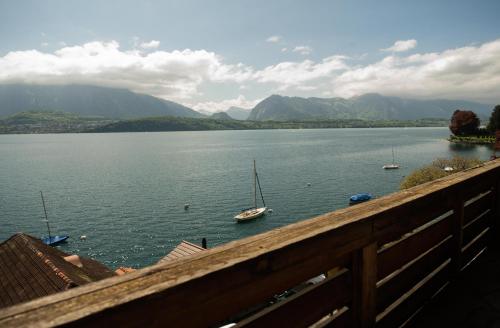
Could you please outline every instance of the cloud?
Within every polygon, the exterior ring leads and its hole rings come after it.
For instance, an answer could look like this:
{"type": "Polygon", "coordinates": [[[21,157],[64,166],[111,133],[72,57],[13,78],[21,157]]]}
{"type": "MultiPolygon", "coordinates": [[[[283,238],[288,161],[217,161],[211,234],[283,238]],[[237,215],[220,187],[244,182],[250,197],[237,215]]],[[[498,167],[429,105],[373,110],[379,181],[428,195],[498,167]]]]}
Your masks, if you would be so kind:
{"type": "Polygon", "coordinates": [[[486,102],[496,102],[500,101],[498,90],[500,90],[500,39],[474,47],[470,46],[448,50],[441,52],[417,54],[406,56],[388,56],[378,62],[364,66],[349,69],[333,79],[332,88],[337,95],[350,96],[370,92],[378,92],[383,94],[424,98],[447,98],[476,100],[486,102]]]}
{"type": "Polygon", "coordinates": [[[273,43],[277,43],[281,41],[282,39],[282,37],[278,35],[274,35],[269,37],[266,39],[266,42],[273,43]]]}
{"type": "Polygon", "coordinates": [[[146,52],[136,47],[124,51],[116,41],[104,42],[98,41],[72,46],[65,46],[55,51],[41,50],[12,51],[0,58],[0,83],[65,84],[82,84],[122,88],[188,104],[195,104],[196,108],[208,107],[220,110],[230,106],[253,107],[254,100],[248,100],[242,95],[237,98],[215,102],[209,101],[212,94],[203,95],[200,90],[215,90],[219,95],[230,88],[242,94],[247,92],[246,87],[258,98],[263,98],[274,91],[291,95],[314,96],[335,96],[348,97],[369,92],[376,92],[388,95],[421,98],[443,98],[476,100],[488,103],[500,103],[500,39],[486,43],[447,50],[440,52],[419,53],[408,55],[393,53],[378,61],[366,64],[361,58],[336,55],[314,61],[310,59],[278,62],[262,68],[257,68],[241,63],[228,63],[219,55],[211,51],[186,49],[167,52],[154,49],[146,52]],[[263,94],[254,94],[260,90],[263,94]]]}
{"type": "Polygon", "coordinates": [[[252,69],[242,64],[228,65],[223,63],[221,57],[214,53],[204,50],[176,50],[171,52],[155,51],[145,54],[138,50],[124,51],[120,49],[119,43],[115,41],[103,42],[96,41],[76,46],[64,47],[52,53],[48,53],[35,50],[18,51],[10,52],[0,58],[0,83],[70,84],[84,84],[125,88],[138,92],[142,92],[164,98],[177,100],[190,98],[198,94],[198,88],[202,82],[240,82],[249,79],[253,73],[252,69]]]}
{"type": "Polygon", "coordinates": [[[312,48],[308,46],[297,46],[291,51],[299,53],[302,55],[308,55],[312,52],[312,48]]]}
{"type": "Polygon", "coordinates": [[[192,109],[199,110],[210,113],[225,111],[233,106],[243,108],[249,109],[255,107],[255,105],[263,99],[249,100],[243,95],[240,95],[236,98],[232,99],[228,99],[217,102],[213,101],[203,102],[191,105],[192,109]]]}
{"type": "Polygon", "coordinates": [[[381,51],[390,52],[404,52],[414,48],[417,46],[417,42],[414,38],[409,40],[400,40],[395,42],[391,47],[383,49],[381,49],[381,51]]]}
{"type": "Polygon", "coordinates": [[[286,52],[289,50],[285,47],[284,46],[281,50],[281,52],[286,52]]]}
{"type": "Polygon", "coordinates": [[[303,88],[306,84],[315,82],[320,79],[331,77],[334,72],[344,70],[348,68],[345,62],[346,56],[332,56],[324,59],[320,62],[316,63],[310,60],[306,60],[299,62],[282,62],[278,64],[269,66],[260,71],[256,71],[253,76],[258,82],[265,83],[273,83],[278,84],[280,90],[285,90],[294,87],[299,87],[303,88]]]}
{"type": "Polygon", "coordinates": [[[149,42],[144,42],[140,44],[140,47],[144,49],[155,49],[159,47],[160,43],[161,42],[156,40],[152,40],[149,42]]]}
{"type": "Polygon", "coordinates": [[[42,47],[46,47],[50,44],[47,42],[42,42],[41,45],[42,47]]]}

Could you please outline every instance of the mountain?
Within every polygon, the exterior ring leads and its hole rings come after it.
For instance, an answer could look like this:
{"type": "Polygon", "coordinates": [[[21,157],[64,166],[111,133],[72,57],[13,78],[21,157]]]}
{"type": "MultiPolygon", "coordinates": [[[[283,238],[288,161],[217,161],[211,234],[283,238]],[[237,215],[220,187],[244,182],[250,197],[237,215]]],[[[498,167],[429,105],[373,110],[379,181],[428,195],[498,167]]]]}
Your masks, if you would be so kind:
{"type": "Polygon", "coordinates": [[[246,109],[238,107],[232,106],[225,112],[234,119],[239,120],[246,120],[248,117],[251,111],[251,109],[246,109]]]}
{"type": "Polygon", "coordinates": [[[212,119],[221,120],[232,120],[234,119],[225,112],[218,112],[213,114],[209,117],[212,119]]]}
{"type": "Polygon", "coordinates": [[[60,111],[74,113],[83,116],[96,116],[119,119],[166,115],[184,117],[203,117],[203,115],[185,106],[169,101],[143,94],[134,93],[125,89],[121,89],[79,85],[66,85],[62,86],[54,85],[48,86],[24,85],[0,85],[0,117],[27,111],[60,111]]]}
{"type": "Polygon", "coordinates": [[[490,116],[493,106],[475,102],[454,100],[419,100],[384,96],[372,93],[346,99],[342,98],[312,98],[288,97],[273,95],[265,99],[256,105],[251,112],[248,119],[257,121],[270,120],[282,121],[326,119],[354,119],[377,120],[413,120],[425,118],[442,118],[449,119],[456,109],[465,109],[474,111],[483,120],[490,116]]]}

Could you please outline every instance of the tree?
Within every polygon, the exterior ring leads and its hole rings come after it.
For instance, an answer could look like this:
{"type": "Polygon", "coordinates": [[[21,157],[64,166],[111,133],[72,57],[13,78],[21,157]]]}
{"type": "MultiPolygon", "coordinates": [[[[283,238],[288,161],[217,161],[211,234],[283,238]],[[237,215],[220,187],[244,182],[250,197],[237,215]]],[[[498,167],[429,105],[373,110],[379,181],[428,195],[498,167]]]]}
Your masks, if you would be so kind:
{"type": "Polygon", "coordinates": [[[471,111],[460,110],[456,110],[453,114],[451,118],[450,126],[449,127],[451,131],[454,135],[460,136],[467,135],[473,135],[477,134],[480,125],[480,121],[475,113],[471,111]]]}
{"type": "Polygon", "coordinates": [[[500,105],[496,105],[491,114],[487,128],[490,132],[494,133],[496,130],[500,130],[500,105]]]}
{"type": "Polygon", "coordinates": [[[433,161],[432,164],[428,165],[414,171],[403,180],[400,185],[400,189],[403,190],[420,184],[438,179],[448,175],[480,165],[483,162],[476,158],[467,158],[456,156],[451,159],[439,158],[433,161]],[[453,169],[450,171],[444,170],[448,167],[453,169]]]}

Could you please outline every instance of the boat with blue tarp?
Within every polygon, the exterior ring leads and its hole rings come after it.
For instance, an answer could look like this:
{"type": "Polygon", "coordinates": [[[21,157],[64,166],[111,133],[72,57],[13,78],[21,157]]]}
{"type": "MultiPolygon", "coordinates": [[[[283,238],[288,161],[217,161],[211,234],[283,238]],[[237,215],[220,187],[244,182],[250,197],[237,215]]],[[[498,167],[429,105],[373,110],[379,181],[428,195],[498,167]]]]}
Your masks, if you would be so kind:
{"type": "Polygon", "coordinates": [[[372,199],[372,195],[369,193],[357,193],[359,194],[352,195],[349,200],[349,202],[351,205],[361,203],[369,200],[372,199]]]}

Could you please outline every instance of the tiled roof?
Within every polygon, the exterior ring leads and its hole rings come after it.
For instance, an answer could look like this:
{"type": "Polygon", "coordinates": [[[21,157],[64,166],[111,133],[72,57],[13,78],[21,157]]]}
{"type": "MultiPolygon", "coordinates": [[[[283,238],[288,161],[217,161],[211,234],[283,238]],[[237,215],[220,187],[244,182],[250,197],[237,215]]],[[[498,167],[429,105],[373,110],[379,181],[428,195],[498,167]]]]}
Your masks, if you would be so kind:
{"type": "Polygon", "coordinates": [[[169,261],[177,259],[186,256],[198,253],[206,250],[206,249],[200,246],[186,241],[183,241],[178,245],[168,254],[164,257],[158,261],[158,263],[162,263],[166,261],[169,261]]]}
{"type": "Polygon", "coordinates": [[[55,293],[91,282],[114,276],[114,272],[100,263],[90,259],[80,258],[82,267],[75,266],[63,258],[71,255],[45,244],[41,240],[19,232],[0,244],[0,308],[12,305],[55,293]]]}

